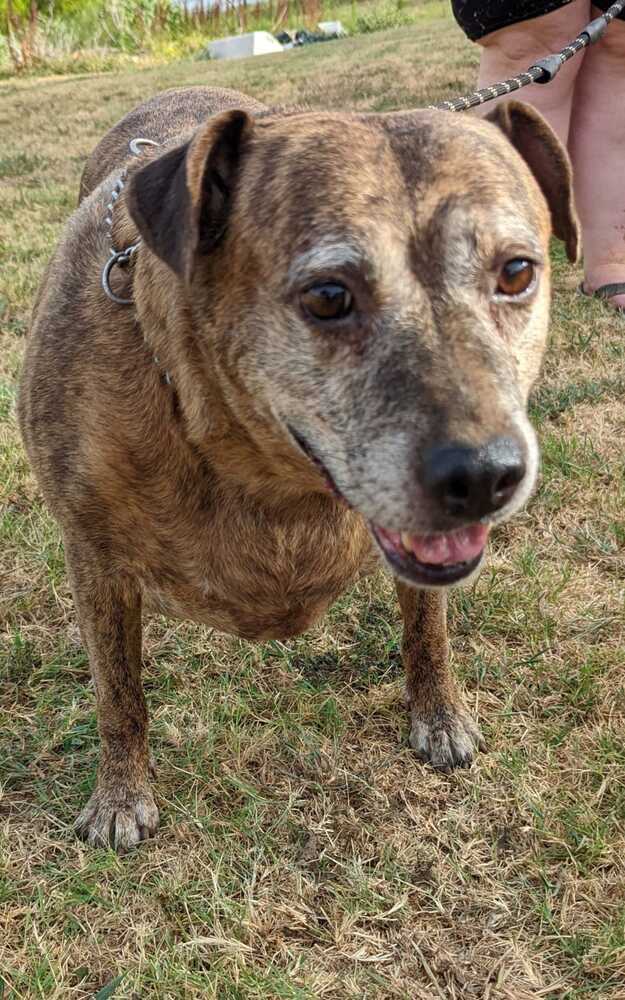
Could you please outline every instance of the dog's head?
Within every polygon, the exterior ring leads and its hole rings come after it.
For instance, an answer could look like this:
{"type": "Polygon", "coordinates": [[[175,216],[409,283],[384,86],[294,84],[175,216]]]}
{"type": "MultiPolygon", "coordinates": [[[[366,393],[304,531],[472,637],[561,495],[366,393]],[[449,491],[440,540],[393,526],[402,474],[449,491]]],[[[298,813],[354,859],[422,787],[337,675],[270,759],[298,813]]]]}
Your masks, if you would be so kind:
{"type": "Polygon", "coordinates": [[[430,111],[380,116],[304,114],[253,120],[242,112],[230,112],[208,121],[188,144],[163,155],[134,175],[129,208],[147,246],[176,274],[192,315],[195,344],[210,343],[233,406],[240,406],[247,429],[270,462],[287,453],[284,475],[336,493],[363,515],[392,570],[417,585],[443,586],[470,576],[481,562],[489,526],[510,516],[526,501],[535,483],[538,461],[536,440],[526,415],[527,395],[538,371],[546,340],[550,291],[548,250],[551,231],[565,241],[570,259],[576,258],[578,234],[567,155],[543,119],[524,104],[512,103],[499,107],[488,121],[430,111]]]}

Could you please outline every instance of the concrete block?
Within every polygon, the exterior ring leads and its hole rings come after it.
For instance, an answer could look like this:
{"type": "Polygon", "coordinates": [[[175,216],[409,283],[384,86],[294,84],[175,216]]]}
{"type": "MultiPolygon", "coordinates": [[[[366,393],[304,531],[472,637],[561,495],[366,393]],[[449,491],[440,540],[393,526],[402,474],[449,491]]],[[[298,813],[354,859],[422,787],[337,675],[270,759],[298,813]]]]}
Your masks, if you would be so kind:
{"type": "Polygon", "coordinates": [[[343,27],[341,22],[337,20],[332,21],[318,22],[318,27],[322,34],[332,37],[344,37],[347,33],[343,27]]]}
{"type": "Polygon", "coordinates": [[[213,59],[234,59],[283,51],[283,47],[270,33],[263,31],[257,31],[246,34],[215,40],[208,45],[208,56],[213,59]]]}

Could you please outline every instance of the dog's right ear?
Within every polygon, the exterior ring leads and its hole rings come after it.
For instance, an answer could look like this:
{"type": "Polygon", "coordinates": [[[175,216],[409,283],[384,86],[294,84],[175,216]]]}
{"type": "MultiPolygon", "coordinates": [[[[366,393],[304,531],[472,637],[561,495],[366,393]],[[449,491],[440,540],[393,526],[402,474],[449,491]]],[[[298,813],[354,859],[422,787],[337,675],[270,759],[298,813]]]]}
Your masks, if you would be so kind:
{"type": "Polygon", "coordinates": [[[128,208],[146,245],[180,277],[187,282],[191,279],[198,257],[209,253],[218,243],[225,232],[232,195],[242,155],[253,129],[253,121],[244,111],[232,110],[210,119],[196,133],[190,142],[165,153],[136,172],[129,185],[128,208]]]}
{"type": "Polygon", "coordinates": [[[485,118],[501,129],[529,166],[543,192],[550,210],[554,234],[564,242],[569,260],[576,262],[579,256],[580,227],[574,203],[572,169],[567,153],[554,132],[541,115],[529,105],[519,101],[500,102],[485,118]]]}

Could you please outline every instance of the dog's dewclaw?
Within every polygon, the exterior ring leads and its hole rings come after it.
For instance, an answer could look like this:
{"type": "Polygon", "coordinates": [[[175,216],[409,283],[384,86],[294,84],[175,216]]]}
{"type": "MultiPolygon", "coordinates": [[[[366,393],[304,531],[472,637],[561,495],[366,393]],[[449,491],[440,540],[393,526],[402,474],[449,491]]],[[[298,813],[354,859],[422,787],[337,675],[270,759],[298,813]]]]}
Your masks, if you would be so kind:
{"type": "Polygon", "coordinates": [[[105,847],[110,846],[120,852],[128,850],[155,834],[158,827],[159,816],[157,807],[149,785],[133,791],[129,789],[100,787],[95,790],[86,806],[77,818],[75,828],[77,835],[92,846],[105,847]]]}

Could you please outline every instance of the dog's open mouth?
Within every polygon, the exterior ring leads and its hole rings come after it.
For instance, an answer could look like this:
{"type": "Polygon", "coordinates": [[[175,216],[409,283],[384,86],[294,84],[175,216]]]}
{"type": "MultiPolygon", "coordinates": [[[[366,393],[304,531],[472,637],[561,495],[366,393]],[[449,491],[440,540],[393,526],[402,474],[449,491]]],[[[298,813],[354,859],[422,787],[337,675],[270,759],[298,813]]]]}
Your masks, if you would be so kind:
{"type": "Polygon", "coordinates": [[[424,535],[413,535],[388,531],[370,522],[369,527],[391,568],[397,574],[415,584],[434,586],[444,586],[457,582],[470,575],[479,565],[483,555],[489,531],[489,525],[473,524],[449,532],[424,535]]]}
{"type": "MultiPolygon", "coordinates": [[[[417,585],[432,586],[447,586],[470,576],[480,564],[491,526],[478,523],[467,525],[448,532],[418,535],[390,531],[370,521],[369,528],[391,570],[396,574],[417,585]]],[[[328,491],[344,504],[350,506],[349,502],[341,493],[325,466],[303,438],[289,426],[289,431],[300,448],[313,463],[324,478],[328,491]]]]}

